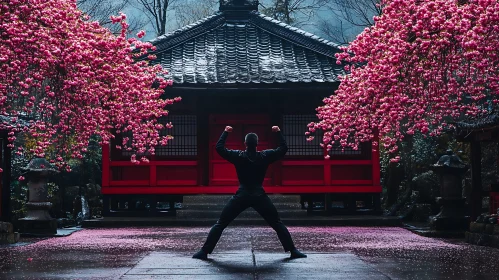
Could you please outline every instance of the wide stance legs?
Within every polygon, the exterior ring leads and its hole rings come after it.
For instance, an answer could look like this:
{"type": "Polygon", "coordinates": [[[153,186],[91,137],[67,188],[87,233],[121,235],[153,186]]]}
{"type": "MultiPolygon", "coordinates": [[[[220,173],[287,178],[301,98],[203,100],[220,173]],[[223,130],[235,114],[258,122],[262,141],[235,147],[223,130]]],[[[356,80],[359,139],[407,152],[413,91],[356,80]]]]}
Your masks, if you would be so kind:
{"type": "Polygon", "coordinates": [[[211,229],[209,233],[206,241],[201,250],[193,256],[195,258],[206,259],[206,255],[212,253],[221,236],[223,231],[241,212],[250,207],[254,208],[275,231],[285,251],[286,252],[291,251],[291,257],[307,257],[296,249],[289,232],[280,219],[277,210],[268,196],[264,193],[259,195],[245,194],[238,193],[231,198],[222,211],[220,217],[216,223],[211,229]]]}

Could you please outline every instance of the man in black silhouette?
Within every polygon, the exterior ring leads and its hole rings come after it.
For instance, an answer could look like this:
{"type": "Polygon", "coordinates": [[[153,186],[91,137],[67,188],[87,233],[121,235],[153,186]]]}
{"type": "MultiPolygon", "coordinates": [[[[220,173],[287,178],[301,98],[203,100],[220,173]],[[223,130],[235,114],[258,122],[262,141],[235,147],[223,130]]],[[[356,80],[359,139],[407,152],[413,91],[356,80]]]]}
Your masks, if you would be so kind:
{"type": "Polygon", "coordinates": [[[278,148],[261,151],[257,151],[258,137],[255,133],[248,133],[245,138],[246,151],[225,149],[225,144],[228,133],[232,132],[232,127],[227,126],[221,136],[216,146],[216,151],[225,159],[235,165],[240,185],[238,190],[225,206],[217,222],[211,229],[204,245],[199,252],[193,255],[193,258],[207,260],[207,254],[211,254],[221,236],[223,231],[241,212],[250,207],[254,208],[276,232],[280,241],[286,252],[290,251],[291,255],[290,258],[303,258],[307,256],[299,251],[295,248],[293,241],[289,232],[280,219],[277,210],[270,199],[265,192],[262,186],[267,169],[270,164],[282,158],[287,151],[287,144],[278,126],[273,126],[272,131],[277,133],[280,143],[278,148]]]}

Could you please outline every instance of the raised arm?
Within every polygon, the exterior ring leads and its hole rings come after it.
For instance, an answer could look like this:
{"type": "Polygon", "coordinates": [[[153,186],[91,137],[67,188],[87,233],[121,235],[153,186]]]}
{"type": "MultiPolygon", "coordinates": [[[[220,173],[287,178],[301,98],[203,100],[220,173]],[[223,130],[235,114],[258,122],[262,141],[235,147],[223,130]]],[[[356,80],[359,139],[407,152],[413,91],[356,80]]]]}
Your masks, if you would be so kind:
{"type": "Polygon", "coordinates": [[[230,132],[232,131],[232,127],[228,126],[227,126],[222,134],[219,139],[216,145],[216,150],[219,155],[223,158],[227,160],[232,163],[234,163],[236,159],[237,159],[239,155],[239,151],[235,150],[229,150],[225,147],[225,143],[229,133],[230,132]]]}
{"type": "Polygon", "coordinates": [[[272,149],[266,150],[262,152],[263,157],[268,161],[266,162],[272,163],[283,158],[286,153],[288,149],[288,147],[285,139],[281,131],[278,126],[272,126],[272,131],[276,133],[277,137],[278,137],[279,145],[276,149],[272,149]]]}

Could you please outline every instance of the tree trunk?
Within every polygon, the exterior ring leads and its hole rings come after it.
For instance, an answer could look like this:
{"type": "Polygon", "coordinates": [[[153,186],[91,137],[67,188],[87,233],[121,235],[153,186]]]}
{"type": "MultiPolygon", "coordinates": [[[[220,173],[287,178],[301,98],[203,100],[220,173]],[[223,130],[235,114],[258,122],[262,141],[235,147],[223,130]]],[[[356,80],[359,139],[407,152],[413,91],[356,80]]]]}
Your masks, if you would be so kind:
{"type": "Polygon", "coordinates": [[[482,181],[481,174],[482,170],[481,165],[481,143],[475,140],[471,142],[471,170],[472,186],[470,204],[471,219],[474,221],[481,213],[482,209],[482,181]]]}
{"type": "Polygon", "coordinates": [[[287,24],[291,24],[291,20],[289,8],[289,0],[285,0],[284,2],[285,16],[286,22],[287,24]]]}
{"type": "Polygon", "coordinates": [[[387,196],[385,202],[385,208],[389,208],[397,202],[399,191],[400,186],[404,176],[404,169],[402,165],[398,163],[389,163],[388,167],[387,190],[387,196]]]}

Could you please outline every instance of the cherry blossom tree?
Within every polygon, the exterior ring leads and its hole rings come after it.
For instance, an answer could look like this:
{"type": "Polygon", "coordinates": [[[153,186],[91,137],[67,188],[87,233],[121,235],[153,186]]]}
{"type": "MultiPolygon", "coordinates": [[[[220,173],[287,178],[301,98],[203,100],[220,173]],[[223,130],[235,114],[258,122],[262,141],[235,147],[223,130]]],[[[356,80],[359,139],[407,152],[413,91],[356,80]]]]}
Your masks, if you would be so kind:
{"type": "Polygon", "coordinates": [[[397,152],[398,143],[417,132],[429,136],[438,136],[447,128],[452,128],[452,122],[464,117],[476,117],[484,113],[496,103],[499,89],[499,2],[495,0],[442,0],[428,1],[406,0],[386,0],[382,16],[375,17],[375,26],[366,29],[341,53],[337,55],[338,63],[344,63],[348,74],[342,77],[341,83],[334,95],[324,99],[324,105],[317,108],[319,122],[309,124],[309,131],[305,133],[311,138],[315,130],[324,130],[323,143],[329,149],[336,143],[355,149],[360,142],[375,140],[375,130],[379,133],[380,140],[386,149],[393,153],[397,152]]]}
{"type": "MultiPolygon", "coordinates": [[[[121,147],[142,154],[154,154],[154,146],[166,145],[171,136],[160,136],[160,131],[166,127],[156,120],[168,113],[167,107],[181,98],[163,98],[164,90],[172,81],[161,78],[165,71],[158,65],[150,65],[148,59],[155,59],[148,51],[155,48],[151,45],[126,36],[128,26],[124,13],[110,18],[113,22],[122,26],[121,34],[116,36],[96,22],[88,20],[77,8],[75,0],[0,0],[0,117],[0,124],[9,131],[10,146],[14,148],[15,132],[27,132],[36,142],[30,150],[17,147],[17,153],[25,153],[40,157],[49,157],[56,166],[70,168],[64,163],[71,158],[82,158],[91,136],[98,136],[102,144],[108,144],[114,133],[131,131],[134,137],[129,146],[125,140],[121,147]],[[20,119],[28,120],[28,125],[20,125],[20,119]],[[137,56],[149,58],[137,60],[137,56]]],[[[145,35],[142,31],[137,34],[139,38],[145,35]]],[[[138,163],[134,154],[131,160],[138,163]]]]}

